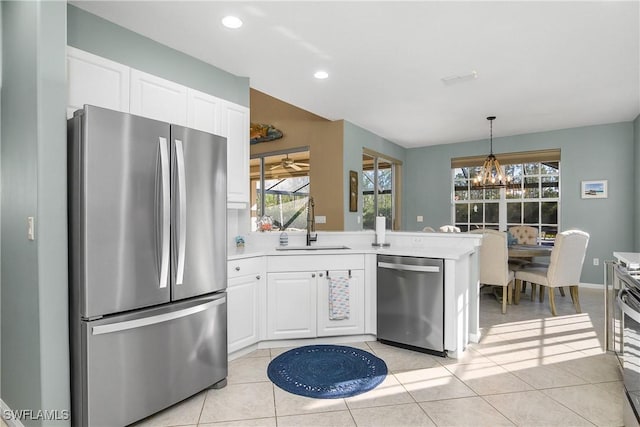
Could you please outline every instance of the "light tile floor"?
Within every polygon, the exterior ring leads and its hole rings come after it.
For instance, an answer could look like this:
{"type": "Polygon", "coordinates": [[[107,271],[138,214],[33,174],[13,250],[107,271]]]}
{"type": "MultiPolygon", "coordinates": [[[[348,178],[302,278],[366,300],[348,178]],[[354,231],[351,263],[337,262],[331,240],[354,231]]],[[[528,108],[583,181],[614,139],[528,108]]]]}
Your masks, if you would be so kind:
{"type": "Polygon", "coordinates": [[[602,351],[604,316],[602,290],[580,289],[580,297],[583,313],[575,314],[569,297],[557,297],[558,317],[550,316],[548,303],[531,302],[527,294],[518,306],[509,306],[506,315],[502,315],[500,306],[492,295],[483,295],[481,302],[481,322],[483,337],[480,343],[471,345],[462,359],[446,359],[384,345],[376,342],[351,344],[372,352],[386,361],[390,372],[385,381],[375,389],[362,395],[344,399],[312,399],[289,394],[276,387],[267,379],[266,369],[271,359],[287,349],[263,349],[229,363],[228,386],[220,390],[208,390],[136,424],[136,427],[153,426],[425,426],[621,426],[623,391],[620,372],[614,355],[602,351]]]}

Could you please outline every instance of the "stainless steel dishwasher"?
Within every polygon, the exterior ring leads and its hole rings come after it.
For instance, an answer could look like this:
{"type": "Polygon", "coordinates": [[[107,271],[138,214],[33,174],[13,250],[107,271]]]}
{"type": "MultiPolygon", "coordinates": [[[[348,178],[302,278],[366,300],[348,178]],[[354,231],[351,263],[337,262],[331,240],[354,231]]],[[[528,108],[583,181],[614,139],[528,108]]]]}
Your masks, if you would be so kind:
{"type": "Polygon", "coordinates": [[[386,255],[378,255],[377,260],[377,340],[386,343],[442,356],[446,356],[444,345],[444,263],[442,259],[386,255]]]}

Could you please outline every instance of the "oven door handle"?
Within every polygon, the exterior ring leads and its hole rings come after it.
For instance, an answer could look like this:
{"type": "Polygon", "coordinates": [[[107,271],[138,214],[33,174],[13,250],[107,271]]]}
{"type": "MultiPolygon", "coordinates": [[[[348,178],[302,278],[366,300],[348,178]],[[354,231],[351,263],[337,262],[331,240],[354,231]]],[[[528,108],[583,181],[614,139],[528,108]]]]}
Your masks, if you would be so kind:
{"type": "Polygon", "coordinates": [[[628,316],[633,320],[640,323],[640,313],[630,306],[623,300],[623,296],[629,293],[625,289],[621,289],[617,297],[617,303],[620,308],[624,314],[628,316]]]}

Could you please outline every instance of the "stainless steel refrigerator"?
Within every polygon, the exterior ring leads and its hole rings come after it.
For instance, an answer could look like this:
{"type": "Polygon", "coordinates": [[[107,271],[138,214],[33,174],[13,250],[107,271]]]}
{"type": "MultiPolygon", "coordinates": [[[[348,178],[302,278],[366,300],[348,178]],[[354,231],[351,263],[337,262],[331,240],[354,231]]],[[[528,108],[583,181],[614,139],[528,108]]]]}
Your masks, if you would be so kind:
{"type": "Polygon", "coordinates": [[[72,425],[77,426],[124,426],[150,415],[213,385],[224,385],[227,377],[226,275],[226,138],[129,114],[86,105],[68,121],[70,312],[72,367],[72,425]]]}

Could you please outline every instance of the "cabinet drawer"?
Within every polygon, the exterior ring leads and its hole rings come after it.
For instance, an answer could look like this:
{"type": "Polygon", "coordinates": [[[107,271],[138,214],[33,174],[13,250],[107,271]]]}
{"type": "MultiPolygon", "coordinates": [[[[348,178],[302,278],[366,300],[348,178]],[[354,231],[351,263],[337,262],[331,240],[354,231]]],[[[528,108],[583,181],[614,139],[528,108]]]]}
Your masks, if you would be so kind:
{"type": "Polygon", "coordinates": [[[249,258],[233,260],[229,260],[227,264],[228,268],[227,275],[229,279],[246,275],[251,274],[264,274],[265,266],[265,262],[264,257],[256,257],[252,258],[249,258]]]}
{"type": "Polygon", "coordinates": [[[333,270],[364,269],[364,255],[360,254],[344,254],[342,255],[300,255],[278,256],[272,256],[268,257],[268,269],[270,272],[281,271],[310,271],[333,270]]]}

